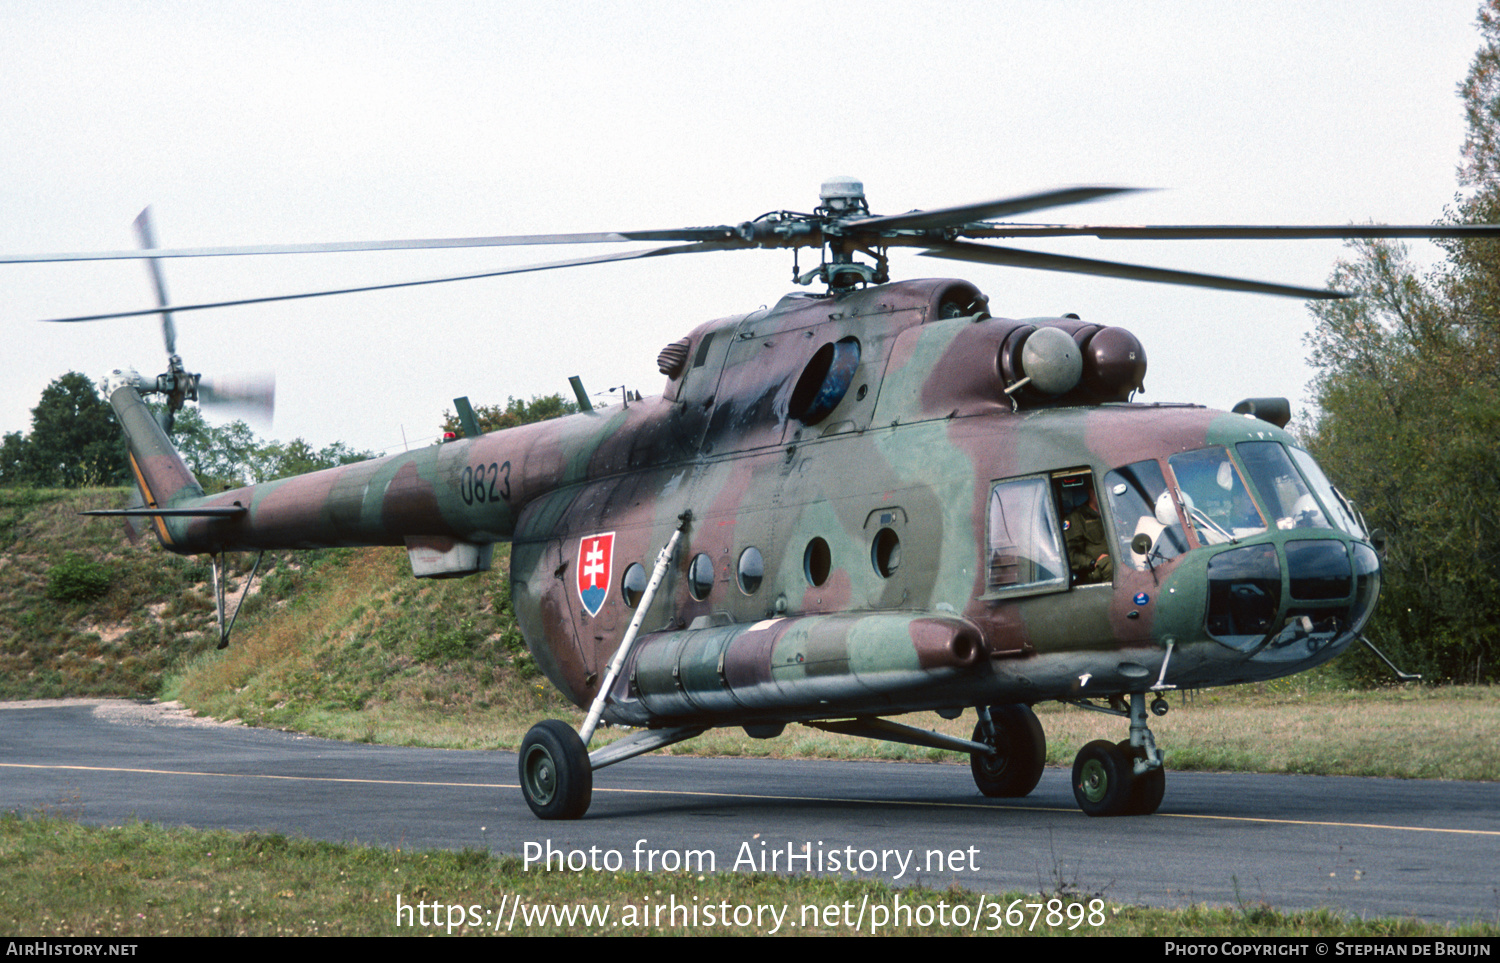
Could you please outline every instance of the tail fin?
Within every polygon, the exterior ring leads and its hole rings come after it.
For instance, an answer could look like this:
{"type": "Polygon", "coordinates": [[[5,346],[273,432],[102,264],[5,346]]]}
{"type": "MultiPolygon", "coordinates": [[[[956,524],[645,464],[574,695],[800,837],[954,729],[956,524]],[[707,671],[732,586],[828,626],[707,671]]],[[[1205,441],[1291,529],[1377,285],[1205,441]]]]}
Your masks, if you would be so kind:
{"type": "Polygon", "coordinates": [[[130,465],[145,508],[140,514],[153,516],[157,536],[164,546],[171,547],[173,540],[161,516],[156,510],[166,509],[190,499],[203,497],[204,491],[158,423],[134,384],[124,384],[111,392],[110,401],[127,439],[130,465]]]}

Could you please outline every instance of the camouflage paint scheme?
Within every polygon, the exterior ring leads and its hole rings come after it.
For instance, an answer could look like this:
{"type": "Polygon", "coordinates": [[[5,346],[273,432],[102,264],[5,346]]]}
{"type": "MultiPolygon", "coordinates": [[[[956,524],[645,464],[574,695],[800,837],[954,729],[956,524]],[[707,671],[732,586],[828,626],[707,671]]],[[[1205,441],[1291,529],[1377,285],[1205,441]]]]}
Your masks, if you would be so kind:
{"type": "Polygon", "coordinates": [[[1079,386],[1054,399],[1024,387],[1010,400],[1020,342],[1035,328],[1059,327],[1081,345],[1092,335],[1135,362],[1139,345],[1129,333],[1069,319],[1007,320],[988,316],[983,296],[967,281],[927,280],[881,285],[835,296],[790,295],[772,309],[706,323],[662,354],[669,381],[660,397],[205,497],[130,387],[113,393],[148,507],[241,510],[229,517],[163,516],[155,521],[163,546],[180,553],[360,545],[407,545],[419,574],[460,575],[487,568],[489,543],[511,541],[514,606],[529,647],[552,682],[580,707],[589,704],[632,615],[621,581],[632,562],[648,567],[687,511],[692,518],[605,713],[606,720],[640,726],[745,725],[1144,692],[1156,680],[1171,643],[1168,682],[1181,686],[1225,685],[1292,674],[1332,658],[1358,636],[1378,593],[1378,566],[1361,530],[1317,529],[1324,555],[1344,558],[1343,588],[1294,610],[1286,544],[1310,533],[1279,529],[1209,547],[1191,522],[1188,549],[1172,558],[1146,558],[1112,537],[1113,581],[1007,593],[994,591],[987,528],[992,487],[1003,478],[1087,476],[1108,530],[1114,532],[1103,479],[1120,466],[1243,441],[1295,442],[1271,423],[1191,406],[1126,403],[1144,375],[1144,359],[1112,381],[1085,373],[1079,386]],[[1236,646],[1208,634],[1210,561],[1223,550],[1272,545],[1274,627],[1301,612],[1332,626],[1236,646]],[[576,585],[580,540],[614,532],[609,591],[596,617],[584,610],[576,585]],[[824,367],[845,379],[831,410],[810,414],[805,382],[816,384],[824,367]],[[740,587],[740,558],[752,546],[763,559],[758,587],[740,587]],[[712,563],[712,582],[695,593],[688,572],[699,554],[712,563]],[[826,347],[850,340],[858,349],[828,358],[826,347]],[[895,539],[898,565],[876,555],[895,539]],[[809,545],[826,543],[826,563],[809,545]]]}

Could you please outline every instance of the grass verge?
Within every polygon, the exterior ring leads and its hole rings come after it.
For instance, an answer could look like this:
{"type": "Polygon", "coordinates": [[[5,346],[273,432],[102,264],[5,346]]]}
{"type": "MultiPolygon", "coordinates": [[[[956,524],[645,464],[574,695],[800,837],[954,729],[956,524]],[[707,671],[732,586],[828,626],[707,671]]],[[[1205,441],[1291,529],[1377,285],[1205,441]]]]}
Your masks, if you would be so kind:
{"type": "Polygon", "coordinates": [[[993,896],[955,889],[900,888],[867,879],[791,878],[755,873],[526,872],[520,859],[493,856],[482,850],[408,852],[297,839],[275,834],[167,829],[149,824],[89,828],[57,817],[0,815],[0,916],[9,932],[32,937],[234,936],[518,935],[768,935],[781,912],[780,935],[959,935],[963,934],[1161,936],[1500,936],[1495,921],[1448,927],[1407,919],[1354,920],[1329,911],[1283,913],[1258,902],[1229,908],[1196,906],[1175,910],[1120,906],[1094,894],[1071,892],[993,896]],[[668,915],[673,905],[685,908],[675,921],[668,915]],[[864,926],[849,925],[862,909],[864,926]]]}

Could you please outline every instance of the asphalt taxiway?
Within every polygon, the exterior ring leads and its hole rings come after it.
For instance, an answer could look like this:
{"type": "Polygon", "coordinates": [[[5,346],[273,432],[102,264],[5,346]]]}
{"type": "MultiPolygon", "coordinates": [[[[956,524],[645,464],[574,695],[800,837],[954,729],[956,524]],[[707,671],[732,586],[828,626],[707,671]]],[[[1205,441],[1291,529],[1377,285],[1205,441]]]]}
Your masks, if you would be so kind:
{"type": "Polygon", "coordinates": [[[1035,793],[1019,801],[988,800],[976,793],[967,766],[644,756],[596,773],[592,808],[579,822],[535,820],[520,796],[514,753],[372,746],[192,720],[184,714],[115,700],[0,704],[0,810],[49,811],[97,825],[139,819],[169,825],[267,831],[406,849],[484,847],[498,853],[555,855],[553,864],[609,861],[609,868],[703,868],[725,873],[759,868],[856,874],[895,882],[990,892],[1063,892],[1152,905],[1266,903],[1285,910],[1324,907],[1358,916],[1401,915],[1445,922],[1500,919],[1500,783],[1170,772],[1163,806],[1156,816],[1091,820],[1076,809],[1066,769],[1048,769],[1035,793]]]}

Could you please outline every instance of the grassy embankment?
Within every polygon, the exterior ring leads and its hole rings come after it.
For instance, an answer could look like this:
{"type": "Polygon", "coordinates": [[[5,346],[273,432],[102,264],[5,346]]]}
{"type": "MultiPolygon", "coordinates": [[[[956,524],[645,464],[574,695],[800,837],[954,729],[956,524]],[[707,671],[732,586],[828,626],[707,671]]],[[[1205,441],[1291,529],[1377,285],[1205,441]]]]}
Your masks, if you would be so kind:
{"type": "Polygon", "coordinates": [[[121,522],[79,516],[81,510],[122,506],[128,495],[118,490],[71,491],[0,489],[0,698],[50,698],[68,696],[150,696],[158,693],[162,677],[188,654],[211,646],[212,594],[203,583],[209,578],[208,566],[159,551],[152,545],[133,546],[125,539],[121,522]]]}

